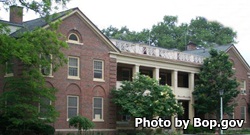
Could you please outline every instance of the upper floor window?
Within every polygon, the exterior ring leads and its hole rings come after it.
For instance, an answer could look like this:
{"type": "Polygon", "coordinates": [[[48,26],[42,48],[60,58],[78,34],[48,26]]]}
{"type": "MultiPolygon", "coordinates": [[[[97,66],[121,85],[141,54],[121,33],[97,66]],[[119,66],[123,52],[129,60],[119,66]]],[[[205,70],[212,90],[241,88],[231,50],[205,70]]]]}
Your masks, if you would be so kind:
{"type": "Polygon", "coordinates": [[[132,80],[131,74],[132,76],[131,69],[125,68],[123,68],[122,71],[122,80],[125,81],[123,80],[130,81],[132,80]]]}
{"type": "Polygon", "coordinates": [[[235,66],[234,61],[231,59],[228,60],[232,63],[232,69],[235,70],[236,69],[235,66]]]}
{"type": "Polygon", "coordinates": [[[13,60],[9,60],[11,61],[6,62],[5,67],[6,65],[5,70],[5,77],[8,77],[13,76],[14,70],[13,72],[14,68],[13,66],[14,64],[13,60]]]}
{"type": "Polygon", "coordinates": [[[240,93],[244,95],[245,93],[246,95],[246,81],[244,80],[240,80],[240,86],[239,84],[240,89],[240,93]]]}
{"type": "Polygon", "coordinates": [[[52,65],[51,61],[52,59],[52,55],[48,54],[49,55],[41,54],[41,59],[43,59],[45,61],[51,63],[43,66],[42,64],[41,67],[41,73],[45,76],[52,76],[52,65]]]}
{"type": "Polygon", "coordinates": [[[104,79],[104,62],[101,60],[94,60],[93,65],[94,63],[94,80],[97,81],[103,81],[104,79]]]}
{"type": "Polygon", "coordinates": [[[71,33],[69,36],[68,40],[71,41],[75,42],[79,42],[79,38],[78,37],[75,33],[71,33]]]}
{"type": "Polygon", "coordinates": [[[78,31],[74,30],[70,32],[68,36],[67,42],[75,44],[83,45],[82,41],[80,37],[80,33],[78,31]]]}
{"type": "Polygon", "coordinates": [[[75,79],[79,79],[80,78],[79,75],[79,59],[80,58],[76,57],[69,56],[68,61],[68,78],[75,79]]]}
{"type": "Polygon", "coordinates": [[[186,72],[178,72],[178,87],[187,88],[189,87],[189,74],[186,72]]]}

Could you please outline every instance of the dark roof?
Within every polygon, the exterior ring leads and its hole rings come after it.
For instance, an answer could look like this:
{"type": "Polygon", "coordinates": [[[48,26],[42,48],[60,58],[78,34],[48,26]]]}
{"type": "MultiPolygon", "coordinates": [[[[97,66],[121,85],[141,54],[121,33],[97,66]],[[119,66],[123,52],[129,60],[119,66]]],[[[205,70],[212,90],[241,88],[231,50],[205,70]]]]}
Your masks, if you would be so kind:
{"type": "Polygon", "coordinates": [[[1,23],[9,25],[18,27],[22,27],[23,25],[22,24],[14,23],[8,21],[2,20],[0,20],[0,24],[1,23]]]}
{"type": "Polygon", "coordinates": [[[209,57],[210,56],[209,52],[211,48],[212,50],[212,48],[218,51],[225,51],[225,52],[232,46],[234,45],[231,44],[229,45],[215,46],[216,47],[208,48],[202,48],[194,50],[190,50],[184,51],[182,52],[191,54],[196,55],[197,55],[205,57],[209,57]]]}
{"type": "Polygon", "coordinates": [[[27,31],[31,31],[35,29],[36,28],[43,27],[47,25],[48,25],[49,22],[52,22],[64,16],[77,9],[79,8],[73,8],[71,9],[57,13],[54,14],[49,16],[47,20],[47,22],[45,17],[39,18],[32,20],[24,22],[23,21],[22,28],[11,34],[11,36],[17,37],[20,34],[27,31]]]}

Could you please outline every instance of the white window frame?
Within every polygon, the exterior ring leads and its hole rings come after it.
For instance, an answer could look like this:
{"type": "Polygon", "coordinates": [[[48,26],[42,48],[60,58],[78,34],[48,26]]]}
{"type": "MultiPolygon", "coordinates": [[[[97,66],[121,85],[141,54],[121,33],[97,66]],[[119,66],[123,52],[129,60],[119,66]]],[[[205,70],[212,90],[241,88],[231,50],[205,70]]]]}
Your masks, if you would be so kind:
{"type": "Polygon", "coordinates": [[[68,37],[66,42],[69,43],[78,44],[79,45],[83,45],[83,43],[80,43],[80,39],[79,36],[75,33],[70,33],[68,37]],[[68,38],[72,35],[75,35],[77,38],[77,42],[76,40],[72,40],[68,38]]]}
{"type": "MultiPolygon", "coordinates": [[[[53,77],[52,70],[52,66],[53,66],[51,62],[50,67],[50,73],[47,75],[43,74],[42,71],[42,67],[40,65],[40,70],[43,76],[48,77],[53,77]]],[[[48,54],[50,55],[50,59],[52,60],[53,58],[52,54],[48,54]]],[[[41,55],[40,56],[41,58],[41,55]]]]}
{"type": "Polygon", "coordinates": [[[241,111],[240,109],[241,113],[240,111],[241,116],[240,114],[240,119],[242,119],[242,115],[244,115],[244,123],[247,123],[246,118],[246,106],[241,106],[241,111]],[[243,107],[243,111],[242,113],[242,109],[243,107]]]}
{"type": "Polygon", "coordinates": [[[93,81],[96,81],[105,82],[104,77],[104,61],[102,60],[93,60],[93,81]],[[102,78],[95,78],[95,74],[94,76],[95,72],[95,69],[96,71],[94,64],[95,66],[95,62],[101,62],[102,64],[102,70],[101,68],[102,74],[102,78]]]}
{"type": "Polygon", "coordinates": [[[77,108],[76,106],[77,112],[76,112],[78,117],[79,113],[79,96],[69,95],[67,95],[67,122],[70,118],[69,117],[69,111],[68,113],[69,108],[73,108],[70,106],[69,105],[69,98],[72,97],[77,98],[77,108]]]}
{"type": "Polygon", "coordinates": [[[80,80],[80,58],[79,57],[69,56],[68,57],[68,79],[75,79],[80,80]],[[69,69],[70,67],[77,68],[77,76],[75,76],[69,75],[69,69]],[[69,65],[70,61],[70,58],[77,59],[77,66],[71,66],[69,65]]]}
{"type": "Polygon", "coordinates": [[[103,111],[104,113],[103,108],[104,110],[103,104],[104,106],[103,100],[104,102],[103,97],[93,97],[93,121],[104,121],[104,116],[103,111]],[[101,108],[98,108],[94,106],[95,99],[101,99],[102,104],[101,108]],[[101,111],[102,115],[100,117],[102,118],[96,118],[95,115],[94,110],[97,109],[101,109],[101,111]]]}
{"type": "Polygon", "coordinates": [[[13,67],[14,65],[13,61],[9,61],[5,63],[5,76],[3,77],[10,77],[14,76],[14,75],[13,71],[12,73],[7,73],[8,63],[12,63],[13,67]]]}

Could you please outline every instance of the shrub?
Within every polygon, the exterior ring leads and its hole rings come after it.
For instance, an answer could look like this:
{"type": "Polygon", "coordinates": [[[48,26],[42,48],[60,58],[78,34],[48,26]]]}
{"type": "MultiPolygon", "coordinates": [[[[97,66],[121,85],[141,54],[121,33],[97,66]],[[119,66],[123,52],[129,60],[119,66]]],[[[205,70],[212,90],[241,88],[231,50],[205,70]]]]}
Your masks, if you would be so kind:
{"type": "Polygon", "coordinates": [[[78,131],[81,135],[81,130],[84,129],[82,130],[87,130],[92,128],[94,127],[94,123],[85,117],[83,116],[76,116],[69,119],[69,126],[72,126],[78,129],[78,131]]]}
{"type": "Polygon", "coordinates": [[[188,127],[185,131],[184,129],[184,133],[189,134],[206,133],[214,133],[215,132],[215,128],[211,130],[209,128],[201,127],[192,127],[194,126],[190,124],[189,126],[188,124],[188,127]]]}
{"type": "Polygon", "coordinates": [[[30,128],[29,127],[30,131],[32,131],[37,134],[50,135],[54,135],[55,131],[54,127],[50,125],[41,123],[37,124],[32,124],[30,128]]]}

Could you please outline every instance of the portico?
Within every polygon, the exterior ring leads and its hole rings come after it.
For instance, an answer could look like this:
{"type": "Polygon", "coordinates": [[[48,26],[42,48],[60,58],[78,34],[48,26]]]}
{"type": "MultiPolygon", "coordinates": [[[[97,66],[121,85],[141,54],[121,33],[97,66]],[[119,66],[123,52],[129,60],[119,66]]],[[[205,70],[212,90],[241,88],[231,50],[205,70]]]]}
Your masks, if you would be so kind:
{"type": "MultiPolygon", "coordinates": [[[[151,55],[151,53],[147,54],[148,53],[137,54],[134,52],[122,51],[120,54],[116,55],[117,67],[117,83],[116,85],[118,89],[121,85],[121,81],[127,80],[128,81],[132,81],[134,76],[139,72],[142,74],[147,75],[158,80],[160,85],[169,85],[175,95],[178,102],[182,102],[185,111],[184,112],[183,116],[178,116],[179,118],[184,119],[190,119],[193,124],[194,110],[192,105],[194,101],[192,95],[194,88],[194,84],[195,76],[199,71],[201,64],[198,62],[191,62],[191,60],[185,59],[172,59],[162,58],[160,54],[156,55],[151,55]]],[[[127,43],[123,48],[124,50],[129,49],[131,49],[127,43]]],[[[193,58],[197,56],[192,56],[189,58],[193,58]]],[[[158,50],[157,52],[163,52],[158,50]]],[[[149,48],[151,46],[146,46],[149,48]]],[[[175,53],[177,52],[173,52],[173,54],[175,53]]],[[[175,57],[170,57],[173,58],[175,57]]]]}

